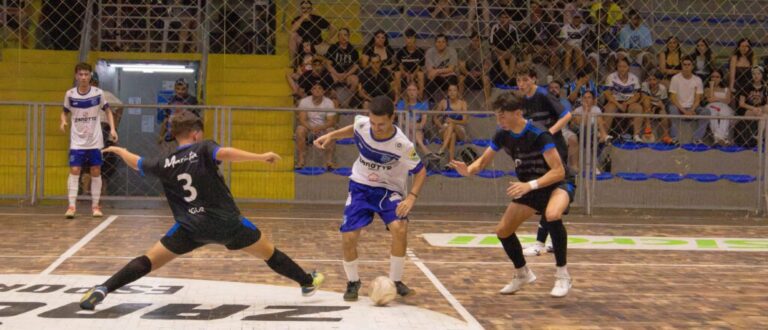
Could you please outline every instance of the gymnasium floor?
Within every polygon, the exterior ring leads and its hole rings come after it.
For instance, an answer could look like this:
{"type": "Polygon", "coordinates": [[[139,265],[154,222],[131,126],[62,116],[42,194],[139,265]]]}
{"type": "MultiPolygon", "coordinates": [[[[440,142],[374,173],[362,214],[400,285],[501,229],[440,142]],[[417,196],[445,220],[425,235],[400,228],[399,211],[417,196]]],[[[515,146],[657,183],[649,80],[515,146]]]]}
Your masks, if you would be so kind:
{"type": "MultiPolygon", "coordinates": [[[[408,258],[404,280],[417,294],[382,307],[373,307],[366,297],[352,304],[341,300],[346,280],[341,264],[340,237],[337,230],[342,208],[338,206],[296,205],[250,205],[242,210],[277,246],[306,269],[316,269],[328,276],[320,294],[304,299],[295,284],[271,272],[265,263],[240,252],[229,252],[221,246],[207,246],[170,263],[121,294],[111,294],[95,313],[77,311],[76,304],[85,287],[96,284],[150,247],[174,223],[166,206],[151,210],[105,209],[105,219],[81,216],[72,221],[62,218],[63,207],[0,208],[0,327],[38,329],[96,328],[127,329],[141,328],[184,329],[292,329],[351,328],[357,329],[564,328],[603,328],[720,327],[755,328],[768,324],[768,221],[741,213],[675,213],[662,216],[642,216],[629,212],[607,212],[591,217],[572,215],[565,218],[570,237],[568,260],[574,286],[567,298],[550,298],[555,263],[551,254],[526,259],[539,280],[515,295],[503,296],[496,292],[513,276],[513,266],[491,235],[502,208],[470,209],[417,208],[411,217],[408,258]]],[[[364,296],[373,277],[388,274],[389,236],[377,219],[364,233],[359,247],[364,296]]],[[[521,226],[520,234],[534,234],[536,222],[533,218],[521,226]]]]}

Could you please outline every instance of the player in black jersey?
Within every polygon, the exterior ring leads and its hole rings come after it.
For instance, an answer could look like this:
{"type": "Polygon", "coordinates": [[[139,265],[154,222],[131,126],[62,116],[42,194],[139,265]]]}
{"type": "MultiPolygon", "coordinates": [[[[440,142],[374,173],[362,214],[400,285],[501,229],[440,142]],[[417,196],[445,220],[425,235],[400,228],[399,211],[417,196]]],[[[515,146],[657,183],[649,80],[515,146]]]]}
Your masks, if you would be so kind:
{"type": "Polygon", "coordinates": [[[536,280],[536,276],[527,268],[521,244],[515,232],[521,223],[532,216],[537,211],[544,215],[547,220],[552,238],[557,268],[555,285],[551,292],[552,297],[564,297],[571,287],[571,279],[566,267],[567,234],[561,218],[564,212],[573,199],[573,178],[566,174],[565,167],[556,149],[552,135],[543,127],[523,118],[524,103],[528,101],[514,94],[506,94],[498,98],[494,104],[497,120],[500,128],[496,133],[489,148],[469,166],[461,161],[452,161],[452,166],[463,176],[474,175],[491,163],[497,151],[503,149],[517,164],[516,171],[520,182],[512,182],[506,192],[512,199],[496,228],[496,233],[509,257],[517,270],[514,279],[499,292],[503,294],[512,294],[536,280]]]}
{"type": "Polygon", "coordinates": [[[110,293],[158,269],[178,256],[210,243],[220,244],[231,250],[242,250],[265,261],[272,270],[299,283],[304,296],[311,296],[323,282],[324,276],[318,272],[307,273],[289,257],[279,250],[266,238],[261,236],[260,230],[241,214],[229,190],[219,172],[218,164],[222,161],[256,161],[274,163],[280,160],[280,156],[272,152],[257,154],[233,148],[220,147],[211,140],[203,141],[203,120],[188,111],[172,116],[171,129],[179,144],[177,150],[161,157],[140,157],[123,148],[112,146],[102,151],[114,153],[142,175],[149,174],[157,177],[161,182],[176,223],[146,254],[132,260],[104,283],[89,290],[80,301],[80,308],[91,310],[110,293]]]}

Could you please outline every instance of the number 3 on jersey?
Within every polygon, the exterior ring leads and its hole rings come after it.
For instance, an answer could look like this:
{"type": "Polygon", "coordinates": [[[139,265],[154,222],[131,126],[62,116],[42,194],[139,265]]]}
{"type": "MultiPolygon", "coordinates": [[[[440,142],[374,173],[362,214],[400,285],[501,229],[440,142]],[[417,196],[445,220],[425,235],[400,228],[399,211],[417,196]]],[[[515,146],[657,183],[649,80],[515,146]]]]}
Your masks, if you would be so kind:
{"type": "Polygon", "coordinates": [[[188,191],[190,195],[188,197],[184,197],[185,202],[191,202],[195,200],[197,196],[197,191],[192,185],[192,179],[191,175],[187,173],[184,173],[177,176],[177,180],[179,181],[183,181],[183,185],[182,188],[186,191],[188,191]]]}

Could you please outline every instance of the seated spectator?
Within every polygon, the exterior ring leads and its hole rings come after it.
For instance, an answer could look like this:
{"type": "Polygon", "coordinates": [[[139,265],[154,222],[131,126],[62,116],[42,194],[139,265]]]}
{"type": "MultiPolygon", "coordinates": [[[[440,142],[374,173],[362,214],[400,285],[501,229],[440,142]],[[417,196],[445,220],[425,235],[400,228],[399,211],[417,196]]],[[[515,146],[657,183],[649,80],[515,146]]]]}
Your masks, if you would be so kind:
{"type": "MultiPolygon", "coordinates": [[[[653,53],[652,48],[654,41],[650,29],[643,23],[642,18],[638,12],[633,10],[629,12],[630,22],[622,28],[619,33],[619,48],[627,52],[628,56],[632,57],[634,61],[642,66],[648,66],[652,61],[651,53],[653,53]]],[[[609,18],[607,22],[611,20],[609,18]]]]}
{"type": "Polygon", "coordinates": [[[560,37],[563,41],[564,52],[565,56],[564,63],[564,69],[566,73],[571,73],[572,63],[575,59],[577,69],[582,69],[585,65],[585,45],[584,40],[590,30],[588,25],[582,23],[582,14],[577,11],[573,13],[572,22],[563,26],[560,32],[560,37]]]}
{"type": "Polygon", "coordinates": [[[447,86],[446,98],[440,101],[437,106],[436,111],[443,111],[447,115],[435,115],[433,121],[434,125],[439,128],[442,139],[442,145],[438,153],[441,158],[445,155],[445,150],[448,149],[448,158],[449,162],[454,160],[456,142],[460,140],[462,141],[466,139],[466,126],[469,116],[460,114],[467,111],[467,103],[459,98],[458,90],[458,86],[452,83],[447,86]]]}
{"type": "MultiPolygon", "coordinates": [[[[731,91],[728,88],[722,70],[718,69],[714,69],[709,77],[708,87],[705,91],[705,96],[707,103],[706,107],[713,116],[734,116],[734,111],[730,106],[732,99],[731,91]]],[[[710,129],[714,138],[715,145],[727,146],[732,144],[730,137],[730,125],[731,121],[726,119],[710,119],[710,129]]]]}
{"type": "Polygon", "coordinates": [[[455,4],[453,0],[432,0],[432,6],[430,9],[430,11],[432,18],[448,18],[452,17],[455,8],[455,4]]]}
{"type": "MultiPolygon", "coordinates": [[[[709,41],[705,38],[701,38],[697,41],[695,50],[690,55],[694,60],[694,73],[702,79],[707,86],[707,81],[712,73],[716,70],[716,65],[712,49],[710,47],[709,41]]],[[[721,80],[724,82],[727,80],[721,80]]]]}
{"type": "Polygon", "coordinates": [[[395,82],[394,87],[396,99],[399,98],[404,81],[407,86],[414,81],[417,85],[420,99],[424,96],[424,86],[425,86],[423,69],[425,62],[425,55],[423,50],[416,45],[416,34],[415,30],[409,28],[404,31],[405,41],[405,45],[396,53],[395,58],[397,65],[395,71],[395,82]]]}
{"type": "Polygon", "coordinates": [[[520,27],[523,53],[523,61],[531,63],[539,63],[548,64],[550,68],[555,68],[559,60],[555,53],[557,48],[557,41],[555,37],[558,33],[558,26],[540,4],[535,2],[531,4],[531,13],[527,22],[523,22],[520,27]]]}
{"type": "Polygon", "coordinates": [[[306,96],[299,93],[299,87],[298,83],[301,76],[305,73],[312,71],[313,67],[312,62],[315,57],[314,47],[308,42],[304,42],[302,45],[302,52],[296,58],[294,62],[293,69],[291,72],[286,73],[286,79],[291,89],[294,96],[302,97],[306,96]]]}
{"type": "Polygon", "coordinates": [[[577,71],[575,80],[565,85],[565,94],[569,102],[575,107],[579,106],[583,95],[588,91],[590,91],[595,99],[599,98],[598,86],[590,77],[592,74],[591,69],[585,68],[577,71]]]}
{"type": "Polygon", "coordinates": [[[392,74],[388,69],[384,67],[381,59],[378,54],[373,54],[370,58],[370,67],[364,70],[360,78],[360,82],[358,90],[358,95],[363,102],[363,108],[368,108],[368,104],[374,97],[384,95],[391,97],[392,74]]]}
{"type": "Polygon", "coordinates": [[[663,51],[658,54],[659,71],[664,74],[664,78],[661,83],[669,86],[671,78],[682,71],[682,59],[683,57],[679,41],[676,37],[672,36],[666,40],[666,46],[663,51]]]}
{"type": "MultiPolygon", "coordinates": [[[[568,147],[568,165],[574,172],[578,172],[580,163],[579,154],[579,137],[582,132],[582,125],[587,113],[594,115],[602,114],[602,110],[597,105],[595,95],[591,90],[587,90],[582,96],[579,102],[581,105],[574,109],[572,118],[563,130],[563,136],[566,140],[568,147]]],[[[604,122],[603,117],[592,117],[589,123],[593,132],[597,132],[598,136],[598,142],[601,144],[606,142],[610,139],[604,122]]]]}
{"type": "Polygon", "coordinates": [[[321,84],[326,93],[327,96],[335,100],[335,97],[331,88],[334,82],[333,78],[329,72],[325,70],[322,58],[316,56],[312,61],[312,71],[304,72],[297,80],[296,89],[293,93],[301,98],[308,96],[311,92],[311,88],[316,84],[321,84]]]}
{"type": "Polygon", "coordinates": [[[489,42],[493,49],[492,65],[493,63],[492,71],[497,71],[491,75],[511,77],[515,76],[514,72],[517,62],[518,48],[520,40],[518,30],[512,23],[510,16],[510,9],[500,11],[498,18],[498,23],[494,24],[491,29],[490,38],[489,42]]]}
{"type": "MultiPolygon", "coordinates": [[[[606,113],[632,113],[639,114],[643,111],[641,103],[640,83],[638,77],[629,72],[629,61],[625,58],[619,58],[617,61],[617,71],[608,75],[604,85],[606,89],[604,92],[606,103],[604,109],[606,113]]],[[[632,118],[633,134],[633,139],[637,142],[644,142],[639,135],[641,131],[642,118],[632,118]]],[[[612,129],[613,117],[609,116],[606,119],[606,127],[609,131],[612,129]]]]}
{"type": "Polygon", "coordinates": [[[430,101],[434,101],[437,93],[446,89],[450,84],[455,85],[459,82],[456,73],[456,68],[458,64],[457,53],[455,49],[448,46],[447,37],[443,34],[438,34],[435,39],[435,45],[425,53],[425,66],[427,79],[426,88],[427,96],[430,101]]]}
{"type": "MultiPolygon", "coordinates": [[[[669,100],[667,87],[660,83],[664,76],[660,71],[654,70],[649,74],[647,80],[641,84],[643,112],[647,114],[659,114],[663,115],[667,114],[668,98],[669,100]]],[[[652,118],[644,118],[644,126],[643,137],[646,142],[653,142],[655,136],[651,124],[652,118]]],[[[672,144],[673,140],[669,135],[669,120],[665,117],[661,118],[662,137],[661,141],[666,144],[672,144]]]]}
{"type": "MultiPolygon", "coordinates": [[[[681,114],[692,118],[688,120],[696,120],[698,125],[693,137],[693,144],[703,144],[703,138],[706,132],[708,121],[707,119],[693,119],[698,115],[709,115],[709,111],[701,105],[703,94],[703,84],[701,78],[693,74],[693,59],[689,57],[682,58],[682,71],[673,77],[670,83],[668,112],[672,115],[679,115],[681,114]]],[[[679,141],[679,131],[680,119],[672,119],[671,124],[671,136],[674,142],[679,141]]]]}
{"type": "MultiPolygon", "coordinates": [[[[346,28],[341,28],[337,34],[338,42],[330,46],[325,56],[327,59],[326,68],[333,78],[336,85],[345,85],[351,91],[357,91],[359,80],[357,73],[359,69],[358,63],[359,59],[358,51],[349,42],[350,31],[346,28]]],[[[348,102],[345,102],[344,107],[349,107],[348,102]]]]}
{"type": "Polygon", "coordinates": [[[415,140],[417,147],[423,156],[431,154],[430,149],[425,144],[425,137],[432,134],[426,133],[425,132],[431,132],[427,114],[419,114],[418,111],[426,111],[430,110],[427,102],[420,101],[418,95],[418,88],[415,83],[409,83],[403,96],[396,104],[396,110],[401,111],[408,111],[410,118],[415,119],[415,140]]]}
{"type": "MultiPolygon", "coordinates": [[[[311,144],[314,139],[330,132],[333,131],[338,119],[336,113],[332,112],[326,112],[298,111],[298,125],[296,128],[296,145],[298,154],[295,168],[299,169],[304,167],[307,144],[311,144]]],[[[322,84],[317,83],[311,87],[311,96],[305,97],[299,101],[298,108],[305,109],[335,109],[334,104],[332,100],[324,96],[325,91],[322,84]]],[[[336,166],[333,162],[334,144],[324,150],[325,160],[325,167],[330,170],[334,169],[336,166]]]]}
{"type": "MultiPolygon", "coordinates": [[[[744,91],[739,97],[739,107],[737,111],[737,116],[754,117],[758,117],[762,116],[768,112],[768,93],[763,79],[764,73],[764,69],[760,66],[755,66],[751,71],[752,84],[746,86],[744,91]]],[[[734,128],[735,143],[740,146],[751,148],[757,146],[758,122],[754,120],[742,120],[737,122],[734,128]]]]}
{"type": "Polygon", "coordinates": [[[459,67],[459,95],[466,95],[464,90],[483,90],[485,100],[490,100],[490,81],[486,73],[490,65],[490,50],[489,46],[481,41],[480,35],[476,32],[472,32],[470,39],[470,43],[464,48],[460,49],[458,53],[459,67]]]}
{"type": "Polygon", "coordinates": [[[754,53],[749,39],[744,38],[739,41],[737,47],[730,59],[729,66],[729,88],[734,95],[742,95],[749,90],[752,90],[753,78],[751,75],[755,61],[754,53]]]}
{"type": "Polygon", "coordinates": [[[329,39],[332,39],[335,33],[335,28],[324,18],[320,16],[312,14],[312,2],[308,0],[303,0],[300,5],[301,15],[295,18],[291,24],[291,34],[289,44],[289,50],[291,58],[295,58],[297,51],[304,41],[310,42],[312,46],[323,45],[322,30],[327,30],[329,39]]]}
{"type": "Polygon", "coordinates": [[[377,53],[381,59],[383,64],[382,66],[390,71],[394,68],[395,58],[394,50],[390,47],[388,35],[382,30],[377,30],[363,49],[361,60],[361,66],[363,69],[368,68],[370,57],[377,53]]]}
{"type": "Polygon", "coordinates": [[[549,83],[547,88],[548,94],[552,95],[554,98],[558,99],[561,104],[566,111],[570,111],[572,109],[572,105],[568,98],[562,95],[562,82],[558,80],[554,80],[549,83]]]}

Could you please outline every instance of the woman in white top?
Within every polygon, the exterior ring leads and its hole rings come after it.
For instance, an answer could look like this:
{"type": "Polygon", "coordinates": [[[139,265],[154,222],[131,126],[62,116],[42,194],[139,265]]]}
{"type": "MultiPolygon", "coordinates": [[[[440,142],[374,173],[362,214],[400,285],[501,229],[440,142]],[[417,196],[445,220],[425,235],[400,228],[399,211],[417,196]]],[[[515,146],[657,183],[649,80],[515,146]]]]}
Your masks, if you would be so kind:
{"type": "MultiPolygon", "coordinates": [[[[573,116],[567,127],[563,129],[563,134],[568,145],[568,166],[578,173],[579,159],[579,140],[578,136],[582,134],[581,129],[582,120],[586,118],[587,113],[594,115],[602,114],[603,111],[597,106],[595,97],[592,91],[587,90],[582,96],[581,101],[581,105],[573,110],[573,116]]],[[[603,117],[597,117],[593,116],[589,123],[592,127],[593,133],[596,129],[598,136],[598,141],[602,143],[606,142],[609,138],[603,117]]]]}
{"type": "MultiPolygon", "coordinates": [[[[717,116],[730,116],[734,115],[734,111],[729,105],[732,99],[731,91],[727,86],[727,82],[723,80],[723,72],[719,69],[715,69],[710,76],[709,81],[709,86],[705,91],[705,96],[708,103],[706,107],[709,109],[711,114],[717,116]]],[[[729,145],[732,143],[729,137],[730,125],[730,120],[720,119],[712,119],[710,122],[710,128],[714,136],[715,145],[729,145]]]]}

